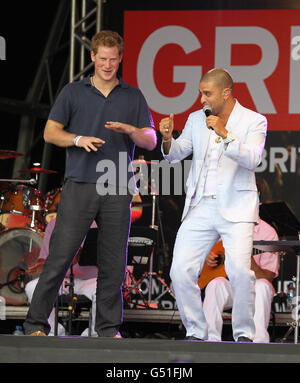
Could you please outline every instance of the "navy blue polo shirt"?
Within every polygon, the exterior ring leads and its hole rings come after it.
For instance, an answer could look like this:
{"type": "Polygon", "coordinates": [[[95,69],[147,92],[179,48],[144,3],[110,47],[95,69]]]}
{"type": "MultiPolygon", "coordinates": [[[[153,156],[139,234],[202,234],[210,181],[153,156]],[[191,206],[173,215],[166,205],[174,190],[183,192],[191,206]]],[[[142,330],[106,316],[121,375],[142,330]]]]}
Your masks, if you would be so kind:
{"type": "Polygon", "coordinates": [[[107,183],[114,184],[111,178],[116,178],[115,185],[127,187],[128,181],[133,175],[132,171],[128,171],[128,166],[134,157],[134,144],[127,134],[119,133],[106,129],[104,125],[108,121],[115,121],[130,124],[137,128],[154,127],[152,117],[142,92],[138,89],[125,83],[120,77],[118,85],[106,97],[92,85],[89,76],[82,80],[67,84],[59,94],[49,114],[49,119],[62,123],[67,131],[77,135],[98,137],[106,142],[97,152],[88,152],[84,149],[73,146],[67,148],[67,155],[65,177],[74,181],[94,183],[108,176],[108,170],[105,165],[115,164],[116,176],[110,178],[107,183]]]}

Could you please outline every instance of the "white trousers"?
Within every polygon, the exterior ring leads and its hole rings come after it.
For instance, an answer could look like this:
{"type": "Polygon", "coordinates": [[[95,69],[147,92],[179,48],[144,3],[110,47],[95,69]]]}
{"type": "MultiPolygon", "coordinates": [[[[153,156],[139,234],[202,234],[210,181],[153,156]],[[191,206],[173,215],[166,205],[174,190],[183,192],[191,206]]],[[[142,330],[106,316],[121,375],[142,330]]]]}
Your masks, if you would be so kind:
{"type": "Polygon", "coordinates": [[[254,290],[255,278],[254,272],[250,270],[253,238],[253,223],[238,223],[226,221],[220,214],[217,208],[217,200],[203,197],[197,206],[190,209],[178,232],[174,248],[173,259],[170,273],[176,298],[178,308],[187,336],[194,336],[204,340],[208,338],[208,328],[202,306],[200,289],[197,282],[206,258],[216,242],[221,236],[225,250],[225,270],[231,282],[233,296],[232,319],[233,336],[236,341],[238,337],[244,336],[254,340],[255,328],[253,319],[254,311],[255,289],[254,290]]]}
{"type": "MultiPolygon", "coordinates": [[[[95,330],[96,304],[96,289],[97,279],[93,278],[85,280],[74,278],[74,293],[78,295],[84,295],[92,301],[92,309],[91,332],[91,336],[97,337],[98,335],[95,330]]],[[[25,287],[25,292],[27,296],[28,302],[30,304],[35,289],[39,278],[37,278],[27,283],[25,287]]],[[[54,336],[55,316],[55,310],[53,309],[48,319],[51,328],[49,336],[54,336]]],[[[63,283],[59,291],[59,295],[68,294],[70,289],[65,287],[65,282],[70,280],[66,278],[63,283]]],[[[58,325],[57,336],[65,336],[65,329],[59,322],[58,325]]],[[[88,328],[82,332],[81,336],[88,336],[88,328]]]]}
{"type": "MultiPolygon", "coordinates": [[[[223,311],[232,308],[233,302],[233,295],[230,283],[225,277],[219,277],[212,280],[207,286],[205,292],[205,298],[203,304],[203,309],[208,325],[208,340],[213,341],[221,341],[223,321],[222,316],[223,311]]],[[[268,327],[270,319],[271,305],[274,294],[274,289],[271,283],[265,279],[257,279],[255,285],[255,308],[254,321],[256,330],[254,340],[257,343],[268,343],[270,339],[268,331],[268,327]]]]}

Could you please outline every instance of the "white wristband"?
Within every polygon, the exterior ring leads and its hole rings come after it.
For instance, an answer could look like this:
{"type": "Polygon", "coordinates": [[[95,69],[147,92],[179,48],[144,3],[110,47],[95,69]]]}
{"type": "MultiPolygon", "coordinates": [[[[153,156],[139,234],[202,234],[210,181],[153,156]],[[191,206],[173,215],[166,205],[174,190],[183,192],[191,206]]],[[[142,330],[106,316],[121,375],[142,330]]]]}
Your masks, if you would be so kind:
{"type": "Polygon", "coordinates": [[[74,145],[77,146],[78,146],[78,142],[82,136],[76,136],[73,140],[74,145]]]}

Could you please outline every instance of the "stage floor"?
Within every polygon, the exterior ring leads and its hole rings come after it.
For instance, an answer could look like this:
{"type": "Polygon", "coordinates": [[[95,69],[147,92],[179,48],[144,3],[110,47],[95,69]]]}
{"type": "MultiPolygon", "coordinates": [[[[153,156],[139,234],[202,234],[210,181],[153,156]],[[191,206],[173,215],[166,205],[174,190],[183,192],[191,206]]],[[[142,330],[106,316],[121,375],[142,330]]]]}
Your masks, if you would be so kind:
{"type": "Polygon", "coordinates": [[[39,337],[4,335],[0,335],[0,363],[107,363],[111,364],[122,363],[226,363],[300,363],[300,344],[278,344],[272,343],[266,344],[224,342],[206,342],[175,340],[143,339],[109,339],[85,337],[39,337]]]}
{"type": "MultiPolygon", "coordinates": [[[[6,321],[0,321],[0,328],[6,322],[10,326],[9,331],[0,333],[0,363],[10,364],[15,363],[103,363],[107,364],[124,363],[206,363],[300,363],[300,344],[294,344],[294,333],[291,334],[287,342],[279,343],[288,328],[287,323],[291,321],[291,313],[279,313],[275,314],[273,326],[270,322],[269,333],[275,332],[272,343],[266,344],[244,343],[236,343],[232,341],[231,330],[231,315],[224,313],[224,324],[223,331],[225,335],[223,342],[189,342],[180,339],[184,336],[179,314],[177,310],[162,310],[128,309],[124,311],[123,339],[109,339],[86,337],[78,335],[63,337],[42,337],[16,336],[10,335],[14,328],[15,324],[22,324],[28,310],[28,306],[7,306],[6,315],[6,321]]],[[[74,334],[80,334],[82,329],[86,327],[89,312],[82,312],[78,322],[80,330],[74,334]]]]}

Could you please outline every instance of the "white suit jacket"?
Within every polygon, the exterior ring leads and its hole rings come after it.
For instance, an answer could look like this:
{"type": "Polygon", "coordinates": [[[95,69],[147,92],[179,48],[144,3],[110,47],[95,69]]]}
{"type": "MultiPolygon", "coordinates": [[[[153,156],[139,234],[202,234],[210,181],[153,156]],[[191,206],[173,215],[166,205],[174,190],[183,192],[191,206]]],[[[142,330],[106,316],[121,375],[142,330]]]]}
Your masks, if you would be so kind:
{"type": "MultiPolygon", "coordinates": [[[[258,222],[259,202],[255,176],[255,168],[260,164],[265,142],[267,127],[267,121],[265,117],[240,105],[237,100],[226,125],[226,129],[234,134],[236,139],[227,145],[221,140],[219,152],[219,158],[217,172],[217,202],[220,213],[226,219],[232,222],[258,222]]],[[[166,156],[163,151],[164,158],[170,162],[178,162],[192,154],[193,156],[192,163],[186,185],[186,199],[182,217],[182,221],[189,210],[191,199],[195,192],[198,180],[202,171],[211,132],[206,125],[206,118],[202,109],[190,114],[181,135],[176,140],[172,139],[170,151],[166,156]]]]}

